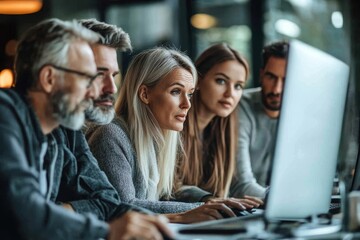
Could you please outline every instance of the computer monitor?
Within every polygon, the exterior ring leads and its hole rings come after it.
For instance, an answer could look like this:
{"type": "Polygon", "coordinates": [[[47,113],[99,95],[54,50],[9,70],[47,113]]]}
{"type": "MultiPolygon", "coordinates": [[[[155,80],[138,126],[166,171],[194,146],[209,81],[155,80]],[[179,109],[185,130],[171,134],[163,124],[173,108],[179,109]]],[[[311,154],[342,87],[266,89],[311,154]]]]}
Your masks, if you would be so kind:
{"type": "Polygon", "coordinates": [[[301,219],[313,215],[328,212],[337,162],[342,128],[343,117],[347,92],[349,73],[349,68],[346,64],[322,51],[299,41],[293,39],[290,44],[282,102],[274,150],[270,180],[270,189],[266,203],[265,216],[266,220],[301,219]]]}
{"type": "MultiPolygon", "coordinates": [[[[182,238],[186,233],[190,238],[197,234],[212,233],[218,234],[250,234],[249,229],[262,223],[263,216],[269,223],[273,220],[302,220],[312,215],[328,212],[330,203],[332,189],[336,168],[342,128],[343,116],[348,83],[349,68],[346,64],[323,52],[299,41],[293,40],[290,44],[282,104],[273,156],[272,172],[270,178],[270,189],[267,200],[265,211],[257,211],[252,216],[212,221],[184,226],[179,229],[182,238]]],[[[322,233],[326,230],[336,231],[340,228],[329,225],[330,229],[322,229],[316,233],[322,233]]],[[[292,233],[298,236],[307,234],[309,229],[299,231],[292,233]]]]}

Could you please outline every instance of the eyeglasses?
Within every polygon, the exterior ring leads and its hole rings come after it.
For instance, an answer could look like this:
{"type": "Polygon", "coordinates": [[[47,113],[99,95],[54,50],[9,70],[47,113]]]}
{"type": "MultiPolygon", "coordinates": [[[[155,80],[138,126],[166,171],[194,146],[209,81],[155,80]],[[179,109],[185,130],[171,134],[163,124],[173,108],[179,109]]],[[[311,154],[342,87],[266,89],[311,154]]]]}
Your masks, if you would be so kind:
{"type": "Polygon", "coordinates": [[[91,75],[87,73],[71,69],[59,66],[52,64],[47,64],[43,66],[45,66],[47,65],[52,67],[58,70],[63,71],[69,73],[75,74],[80,76],[85,77],[87,78],[88,82],[87,88],[91,88],[90,87],[95,79],[101,76],[105,76],[103,75],[105,74],[100,72],[94,75],[91,75]]]}

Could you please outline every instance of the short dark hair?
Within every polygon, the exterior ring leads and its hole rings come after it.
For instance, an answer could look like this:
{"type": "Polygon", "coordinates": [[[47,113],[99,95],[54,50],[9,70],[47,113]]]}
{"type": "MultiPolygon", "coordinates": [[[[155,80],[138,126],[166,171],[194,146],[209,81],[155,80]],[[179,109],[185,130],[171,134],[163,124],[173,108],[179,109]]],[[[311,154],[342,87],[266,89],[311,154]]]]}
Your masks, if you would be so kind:
{"type": "Polygon", "coordinates": [[[288,54],[289,48],[289,43],[286,41],[277,41],[265,46],[263,49],[262,54],[262,60],[263,60],[262,64],[262,68],[264,68],[266,65],[270,57],[282,58],[286,58],[288,54]]]}

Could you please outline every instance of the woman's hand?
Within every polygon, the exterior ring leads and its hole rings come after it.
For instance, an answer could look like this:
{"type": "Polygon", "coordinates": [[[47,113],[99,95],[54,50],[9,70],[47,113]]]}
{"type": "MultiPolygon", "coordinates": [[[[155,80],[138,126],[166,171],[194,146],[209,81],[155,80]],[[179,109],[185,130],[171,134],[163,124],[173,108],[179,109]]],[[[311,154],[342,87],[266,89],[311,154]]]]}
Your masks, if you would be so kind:
{"type": "Polygon", "coordinates": [[[244,198],[209,198],[205,200],[205,203],[210,203],[210,202],[214,203],[214,202],[218,203],[222,203],[231,208],[234,208],[242,210],[254,208],[258,208],[261,205],[263,205],[263,201],[259,198],[245,195],[244,198]]]}
{"type": "Polygon", "coordinates": [[[208,202],[196,208],[182,213],[174,214],[165,214],[166,218],[167,216],[171,223],[193,223],[212,220],[220,219],[224,218],[223,214],[224,214],[230,217],[235,217],[236,215],[234,213],[226,204],[219,202],[213,201],[215,202],[208,202]]]}
{"type": "Polygon", "coordinates": [[[232,217],[236,217],[235,213],[231,210],[232,208],[242,210],[256,208],[263,204],[262,200],[256,197],[244,196],[244,198],[224,198],[226,199],[218,198],[212,198],[205,200],[205,204],[189,211],[183,213],[173,214],[165,214],[172,223],[193,223],[212,220],[221,219],[225,216],[232,217]]]}

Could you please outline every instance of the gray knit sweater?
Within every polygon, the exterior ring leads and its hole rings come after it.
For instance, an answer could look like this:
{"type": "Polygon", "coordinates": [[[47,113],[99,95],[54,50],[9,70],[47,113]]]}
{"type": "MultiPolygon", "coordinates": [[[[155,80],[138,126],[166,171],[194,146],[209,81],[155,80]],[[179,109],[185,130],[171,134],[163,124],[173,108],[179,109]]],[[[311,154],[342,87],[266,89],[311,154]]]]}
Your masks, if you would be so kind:
{"type": "Polygon", "coordinates": [[[104,171],[115,188],[118,192],[122,202],[130,203],[139,206],[144,207],[156,213],[175,213],[187,211],[201,205],[201,203],[187,203],[172,201],[151,201],[146,199],[146,188],[145,190],[146,181],[137,166],[136,154],[128,133],[126,124],[123,119],[116,117],[109,125],[90,125],[86,133],[86,137],[92,152],[99,163],[100,168],[104,171]]]}
{"type": "Polygon", "coordinates": [[[232,184],[230,196],[237,197],[245,195],[243,194],[260,197],[265,197],[265,195],[269,173],[273,146],[275,138],[277,119],[273,119],[267,116],[265,112],[261,97],[261,88],[257,88],[253,89],[248,89],[244,92],[240,102],[238,110],[239,116],[239,128],[237,162],[235,176],[232,184]]]}

